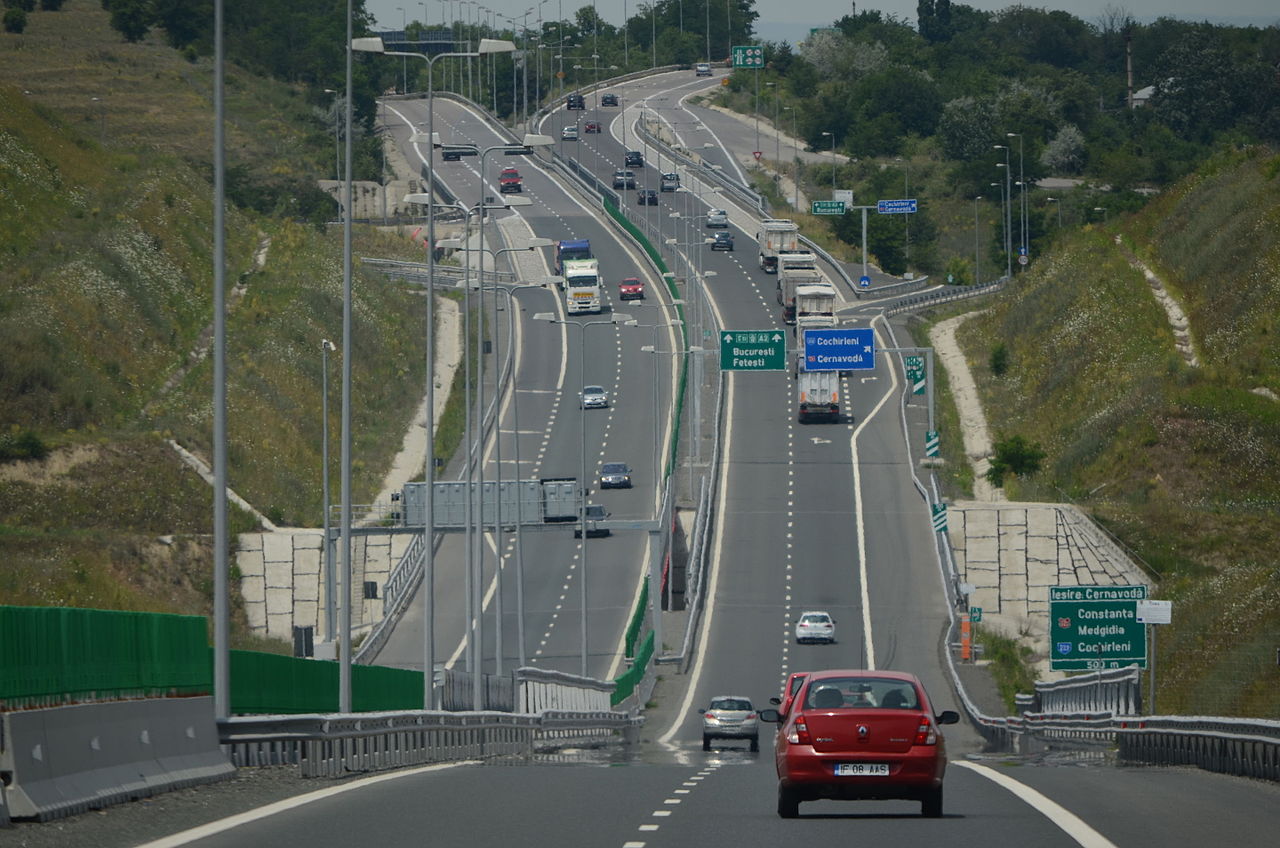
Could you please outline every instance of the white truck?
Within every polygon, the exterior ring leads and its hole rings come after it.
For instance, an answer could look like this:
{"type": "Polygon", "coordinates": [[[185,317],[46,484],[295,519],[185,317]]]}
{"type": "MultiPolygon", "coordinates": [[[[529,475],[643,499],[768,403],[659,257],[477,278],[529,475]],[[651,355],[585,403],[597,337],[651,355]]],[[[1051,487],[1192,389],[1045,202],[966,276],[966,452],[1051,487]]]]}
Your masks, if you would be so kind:
{"type": "Polygon", "coordinates": [[[597,260],[593,259],[565,260],[563,266],[566,296],[566,309],[569,314],[582,313],[600,313],[602,309],[601,290],[597,260]]]}
{"type": "Polygon", "coordinates": [[[813,253],[800,253],[778,254],[777,300],[783,307],[783,321],[787,324],[795,324],[795,301],[796,291],[799,286],[807,285],[830,284],[817,265],[817,258],[813,253]]]}
{"type": "Polygon", "coordinates": [[[793,221],[786,219],[763,219],[761,223],[761,229],[757,236],[759,252],[759,266],[767,273],[778,273],[778,254],[806,252],[800,245],[798,227],[793,221]]]}
{"type": "Polygon", "coordinates": [[[808,371],[803,368],[803,357],[797,375],[798,423],[808,423],[819,421],[838,423],[840,419],[839,392],[839,374],[833,371],[808,371]]]}
{"type": "Polygon", "coordinates": [[[835,302],[836,292],[833,286],[826,282],[796,286],[795,294],[795,329],[797,341],[802,340],[804,329],[823,329],[838,326],[835,314],[835,302]]]}

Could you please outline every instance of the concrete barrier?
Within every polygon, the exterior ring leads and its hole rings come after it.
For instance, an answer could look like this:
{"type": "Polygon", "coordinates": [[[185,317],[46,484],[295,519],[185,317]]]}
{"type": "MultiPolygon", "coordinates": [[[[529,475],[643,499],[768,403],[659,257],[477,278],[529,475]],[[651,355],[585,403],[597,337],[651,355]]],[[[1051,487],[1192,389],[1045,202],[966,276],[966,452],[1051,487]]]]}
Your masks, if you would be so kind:
{"type": "Polygon", "coordinates": [[[1,714],[0,778],[4,781],[8,814],[14,818],[47,821],[188,786],[225,779],[234,775],[234,768],[219,744],[211,697],[197,697],[96,703],[1,714]]]}

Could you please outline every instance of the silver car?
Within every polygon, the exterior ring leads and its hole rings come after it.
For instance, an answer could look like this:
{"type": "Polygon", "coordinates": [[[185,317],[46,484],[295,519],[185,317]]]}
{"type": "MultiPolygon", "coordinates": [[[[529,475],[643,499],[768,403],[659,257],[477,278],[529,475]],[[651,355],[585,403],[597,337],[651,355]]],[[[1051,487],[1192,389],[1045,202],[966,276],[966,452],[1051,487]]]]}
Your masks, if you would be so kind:
{"type": "Polygon", "coordinates": [[[724,209],[712,209],[707,212],[705,227],[710,228],[727,228],[729,225],[727,213],[724,209]]]}
{"type": "Polygon", "coordinates": [[[797,643],[814,642],[835,643],[835,621],[830,614],[824,611],[804,611],[801,615],[795,627],[795,639],[797,643]]]}
{"type": "Polygon", "coordinates": [[[602,465],[600,475],[600,488],[632,488],[631,469],[626,463],[618,462],[607,462],[602,465]]]}
{"type": "Polygon", "coordinates": [[[754,752],[759,751],[758,718],[755,710],[749,698],[739,696],[717,696],[712,698],[709,707],[698,711],[703,714],[703,751],[710,751],[712,739],[744,739],[749,741],[750,750],[754,752]]]}
{"type": "Polygon", "coordinates": [[[607,391],[601,386],[591,385],[593,386],[585,386],[580,393],[580,408],[584,409],[601,408],[607,408],[609,405],[609,397],[607,391]]]}

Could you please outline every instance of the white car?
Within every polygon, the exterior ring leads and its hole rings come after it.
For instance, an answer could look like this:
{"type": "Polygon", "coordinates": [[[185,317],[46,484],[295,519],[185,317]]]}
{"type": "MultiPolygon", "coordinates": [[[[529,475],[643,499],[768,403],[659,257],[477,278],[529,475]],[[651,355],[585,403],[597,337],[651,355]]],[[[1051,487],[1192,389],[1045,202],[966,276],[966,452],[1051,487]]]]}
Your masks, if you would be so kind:
{"type": "Polygon", "coordinates": [[[801,615],[795,627],[795,639],[797,643],[814,642],[835,643],[835,621],[830,614],[824,611],[805,611],[801,615]]]}
{"type": "Polygon", "coordinates": [[[578,131],[578,127],[575,125],[562,127],[561,140],[571,140],[575,141],[579,139],[578,131]]]}
{"type": "Polygon", "coordinates": [[[705,226],[708,228],[727,228],[729,224],[727,212],[723,209],[710,209],[706,216],[705,226]]]}
{"type": "Polygon", "coordinates": [[[710,64],[706,63],[697,63],[695,66],[695,76],[699,77],[704,76],[712,76],[712,70],[710,64]]]}

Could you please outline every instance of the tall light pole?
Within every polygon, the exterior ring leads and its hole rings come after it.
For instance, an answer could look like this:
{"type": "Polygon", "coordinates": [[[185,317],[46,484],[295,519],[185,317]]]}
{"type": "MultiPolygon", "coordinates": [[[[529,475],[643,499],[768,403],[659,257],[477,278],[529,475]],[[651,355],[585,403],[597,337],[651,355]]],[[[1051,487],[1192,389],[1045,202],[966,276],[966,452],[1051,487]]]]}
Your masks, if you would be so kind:
{"type": "Polygon", "coordinates": [[[333,108],[334,118],[335,152],[335,181],[342,181],[342,172],[340,158],[340,125],[338,106],[339,99],[338,96],[339,92],[335,90],[325,88],[324,93],[334,94],[333,108]]]}
{"type": "MultiPolygon", "coordinates": [[[[402,94],[407,94],[407,56],[402,58],[402,94]]],[[[402,12],[402,34],[403,38],[407,43],[407,14],[404,7],[396,7],[396,9],[402,12]]]]}
{"type": "Polygon", "coordinates": [[[832,171],[832,198],[833,200],[836,189],[836,163],[835,152],[836,140],[834,132],[826,131],[822,131],[821,135],[831,137],[832,171]]]}
{"type": "Polygon", "coordinates": [[[774,88],[774,103],[775,107],[774,116],[773,127],[775,135],[775,162],[780,162],[780,142],[779,105],[780,93],[779,88],[776,82],[768,82],[765,86],[774,88]]]}
{"type": "MultiPolygon", "coordinates": [[[[434,539],[433,488],[435,467],[434,432],[434,269],[435,265],[434,168],[433,162],[435,142],[433,101],[434,95],[433,76],[434,62],[438,59],[473,55],[466,53],[442,53],[431,55],[420,53],[407,53],[426,62],[428,66],[426,161],[429,174],[428,193],[419,196],[421,200],[405,202],[426,202],[428,207],[428,234],[426,247],[429,284],[426,315],[426,370],[427,448],[424,469],[425,486],[423,543],[424,551],[423,603],[424,611],[424,708],[433,709],[439,704],[435,697],[434,678],[435,643],[434,636],[434,539]]],[[[385,50],[385,45],[379,36],[351,40],[352,50],[397,55],[385,50]]],[[[511,42],[483,39],[476,54],[483,52],[510,52],[516,48],[511,42]]],[[[344,546],[349,546],[346,534],[350,530],[344,526],[344,546]]],[[[348,428],[344,423],[344,440],[348,428]]]]}
{"type": "Polygon", "coordinates": [[[974,234],[975,256],[975,267],[974,284],[980,283],[980,263],[979,240],[979,230],[978,207],[979,202],[983,196],[974,196],[974,234]]]}
{"type": "Polygon", "coordinates": [[[1024,172],[1023,141],[1023,134],[1008,132],[1005,136],[1009,138],[1017,137],[1019,141],[1019,172],[1020,202],[1019,206],[1020,218],[1020,244],[1021,248],[1020,255],[1027,255],[1027,235],[1028,225],[1026,199],[1026,188],[1024,172]]]}
{"type": "Polygon", "coordinates": [[[1058,227],[1060,229],[1062,225],[1062,208],[1060,199],[1052,197],[1046,198],[1047,202],[1052,202],[1057,205],[1058,227]]]}
{"type": "Polygon", "coordinates": [[[1095,212],[1099,211],[1103,212],[1104,216],[1104,227],[1107,223],[1109,217],[1107,208],[1098,206],[1093,208],[1095,212]]]}
{"type": "Polygon", "coordinates": [[[793,119],[793,127],[792,142],[794,155],[793,160],[794,179],[793,182],[793,209],[798,211],[799,207],[798,199],[800,172],[800,161],[796,130],[796,110],[793,106],[784,107],[784,111],[790,111],[793,119]]]}
{"type": "Polygon", "coordinates": [[[997,167],[1005,167],[1005,197],[1008,198],[1004,210],[1005,217],[1004,222],[1004,240],[1007,263],[1007,276],[1011,277],[1012,253],[1011,213],[1012,198],[1011,172],[1009,158],[1010,148],[1006,145],[993,145],[994,149],[1003,149],[1005,154],[1005,163],[997,163],[997,167]]]}
{"type": "Polygon", "coordinates": [[[706,52],[706,59],[709,64],[711,61],[711,46],[709,18],[710,10],[710,0],[704,0],[705,24],[706,52]]]}
{"type": "MultiPolygon", "coordinates": [[[[582,677],[588,677],[588,594],[587,590],[588,562],[588,540],[586,522],[586,495],[588,479],[586,469],[586,408],[580,403],[581,440],[579,492],[579,525],[582,555],[581,560],[582,572],[580,576],[581,633],[581,664],[580,673],[582,677]]],[[[579,353],[580,375],[580,387],[585,386],[585,346],[586,332],[589,327],[624,324],[633,320],[629,314],[613,313],[609,319],[583,322],[574,322],[557,318],[555,313],[536,313],[532,320],[542,320],[568,327],[573,326],[579,329],[580,348],[579,353]]]]}
{"type": "Polygon", "coordinates": [[[989,187],[995,187],[999,189],[1001,198],[1000,220],[1004,220],[1005,210],[1005,203],[1006,203],[1004,191],[1005,187],[1003,182],[992,182],[989,187]]]}
{"type": "Polygon", "coordinates": [[[105,101],[102,97],[93,96],[90,101],[98,104],[98,108],[100,120],[100,145],[105,143],[105,123],[106,119],[105,110],[105,101]]]}
{"type": "Polygon", "coordinates": [[[328,374],[327,353],[336,350],[336,346],[329,340],[322,339],[321,347],[322,359],[322,485],[325,583],[326,591],[326,642],[333,644],[337,634],[336,616],[336,576],[333,568],[332,543],[330,525],[330,479],[328,413],[328,374]]]}

